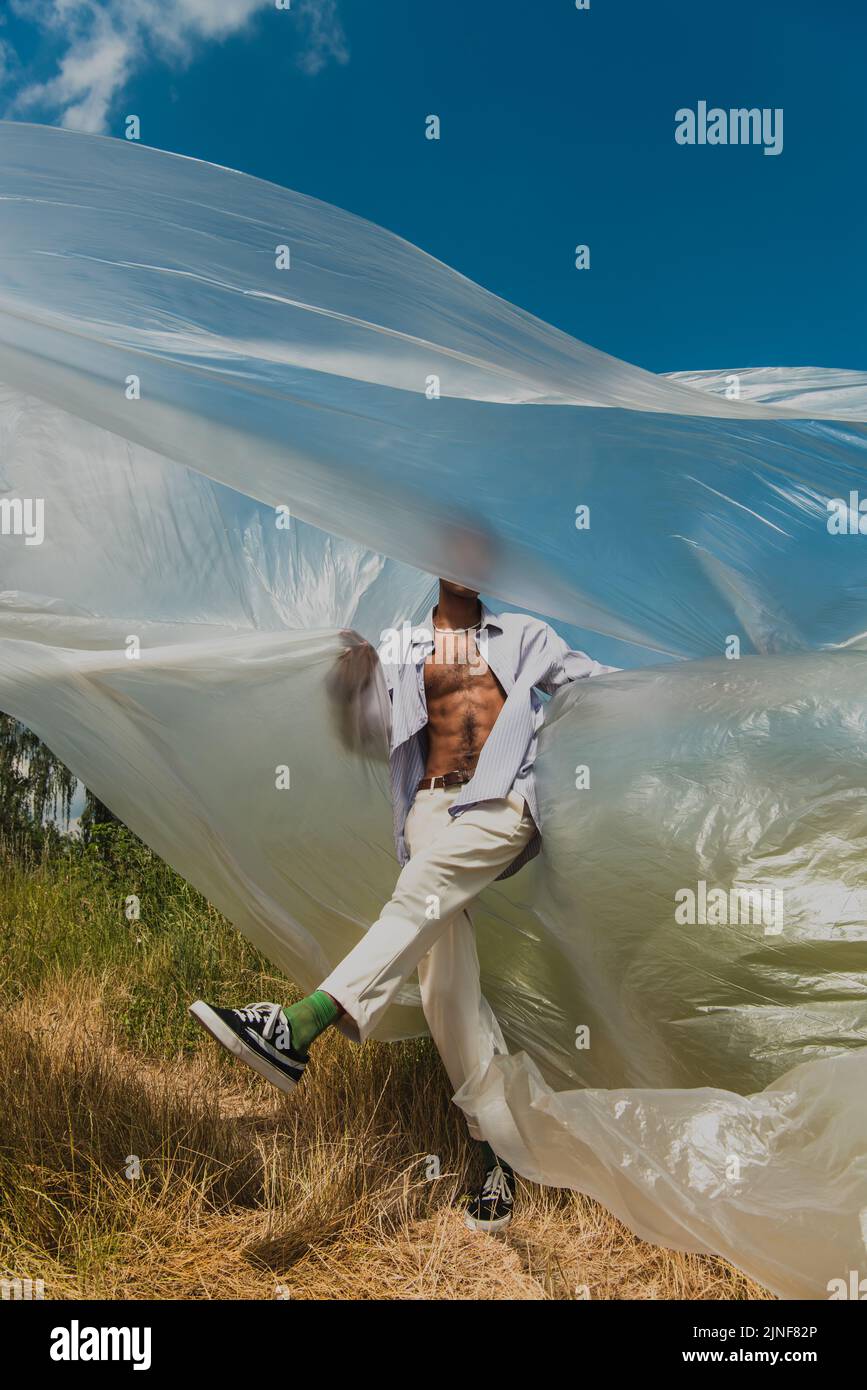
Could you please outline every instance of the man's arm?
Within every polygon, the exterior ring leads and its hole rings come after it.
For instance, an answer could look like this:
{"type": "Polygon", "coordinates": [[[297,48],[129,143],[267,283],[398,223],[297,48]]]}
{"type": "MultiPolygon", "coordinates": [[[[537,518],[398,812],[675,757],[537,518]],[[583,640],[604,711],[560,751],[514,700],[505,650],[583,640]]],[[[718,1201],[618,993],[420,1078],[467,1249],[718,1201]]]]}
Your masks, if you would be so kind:
{"type": "Polygon", "coordinates": [[[623,668],[605,665],[596,661],[583,652],[570,649],[567,644],[550,626],[547,630],[547,650],[552,654],[552,666],[543,680],[538,683],[538,688],[548,694],[552,694],[573,681],[616,672],[623,668]]]}
{"type": "Polygon", "coordinates": [[[381,663],[376,650],[354,630],[345,630],[340,634],[345,644],[326,679],[326,688],[341,741],[349,751],[379,754],[388,740],[393,694],[393,674],[386,663],[381,663]],[[383,677],[388,698],[383,694],[383,677]]]}

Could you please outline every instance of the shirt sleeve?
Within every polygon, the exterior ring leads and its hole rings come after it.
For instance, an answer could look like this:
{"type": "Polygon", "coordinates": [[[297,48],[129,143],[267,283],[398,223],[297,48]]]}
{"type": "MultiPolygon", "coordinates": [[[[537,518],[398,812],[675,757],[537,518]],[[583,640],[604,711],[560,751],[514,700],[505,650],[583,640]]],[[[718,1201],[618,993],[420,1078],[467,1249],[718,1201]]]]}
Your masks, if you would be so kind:
{"type": "Polygon", "coordinates": [[[552,664],[545,677],[538,684],[538,688],[547,694],[551,694],[573,681],[616,672],[623,668],[605,665],[596,661],[582,651],[570,649],[565,641],[552,629],[547,628],[547,648],[552,657],[552,664]]]}
{"type": "Polygon", "coordinates": [[[393,704],[394,689],[396,682],[397,668],[394,663],[384,659],[383,654],[384,642],[377,650],[380,668],[384,676],[389,696],[393,704]]]}

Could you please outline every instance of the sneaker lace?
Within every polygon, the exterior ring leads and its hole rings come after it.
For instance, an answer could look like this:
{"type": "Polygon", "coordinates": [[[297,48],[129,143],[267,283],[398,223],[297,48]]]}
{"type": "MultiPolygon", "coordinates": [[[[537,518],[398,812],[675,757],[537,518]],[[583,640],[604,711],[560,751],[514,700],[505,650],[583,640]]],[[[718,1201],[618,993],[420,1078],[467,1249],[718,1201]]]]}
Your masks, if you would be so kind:
{"type": "Polygon", "coordinates": [[[272,1039],[279,1022],[283,1021],[281,1005],[267,1001],[261,1001],[244,1007],[235,1011],[244,1022],[250,1022],[263,1025],[262,1036],[267,1039],[272,1039]]]}
{"type": "Polygon", "coordinates": [[[511,1199],[511,1192],[507,1178],[501,1167],[497,1165],[487,1173],[482,1189],[482,1197],[496,1200],[503,1200],[507,1201],[511,1199]]]}

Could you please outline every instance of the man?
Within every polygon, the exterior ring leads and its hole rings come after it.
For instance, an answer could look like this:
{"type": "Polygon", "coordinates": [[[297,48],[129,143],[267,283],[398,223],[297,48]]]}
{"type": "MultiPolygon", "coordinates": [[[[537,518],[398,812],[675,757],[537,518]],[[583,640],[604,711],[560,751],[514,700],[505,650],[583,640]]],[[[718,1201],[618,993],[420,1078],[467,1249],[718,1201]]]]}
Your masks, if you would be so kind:
{"type": "MultiPolygon", "coordinates": [[[[334,1023],[360,1043],[371,1034],[400,987],[417,969],[424,1015],[455,1091],[507,1048],[495,1016],[481,992],[479,966],[469,905],[492,881],[511,875],[538,852],[541,844],[533,767],[543,706],[539,691],[551,694],[570,681],[614,671],[569,648],[547,624],[523,614],[490,612],[473,590],[441,578],[438,599],[423,628],[386,638],[378,653],[352,633],[328,685],[343,719],[343,734],[358,743],[365,702],[376,689],[377,664],[382,666],[392,703],[391,767],[395,838],[401,870],[394,893],[364,937],[314,993],[289,1008],[265,1002],[240,1009],[216,1009],[198,1000],[190,1011],[219,1042],[285,1092],[303,1076],[311,1042],[334,1023]]],[[[482,1147],[486,1176],[467,1211],[467,1224],[476,1229],[499,1230],[511,1220],[514,1180],[512,1170],[490,1149],[474,1116],[467,1116],[470,1134],[482,1147]]]]}

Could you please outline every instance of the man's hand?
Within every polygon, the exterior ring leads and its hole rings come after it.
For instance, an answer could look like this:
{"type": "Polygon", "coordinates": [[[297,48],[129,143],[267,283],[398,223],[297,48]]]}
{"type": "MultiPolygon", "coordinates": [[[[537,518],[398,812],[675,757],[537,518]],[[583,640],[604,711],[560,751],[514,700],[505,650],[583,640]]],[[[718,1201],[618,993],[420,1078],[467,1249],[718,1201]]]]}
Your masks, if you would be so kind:
{"type": "Polygon", "coordinates": [[[357,701],[369,688],[379,666],[378,656],[372,645],[353,630],[344,630],[339,634],[346,644],[336,661],[327,679],[328,693],[336,703],[346,704],[357,701]]]}
{"type": "Polygon", "coordinates": [[[345,643],[326,679],[326,690],[330,700],[337,730],[342,743],[348,750],[381,757],[387,749],[390,707],[384,681],[379,670],[379,658],[374,648],[354,630],[343,630],[340,635],[345,643]]]}

